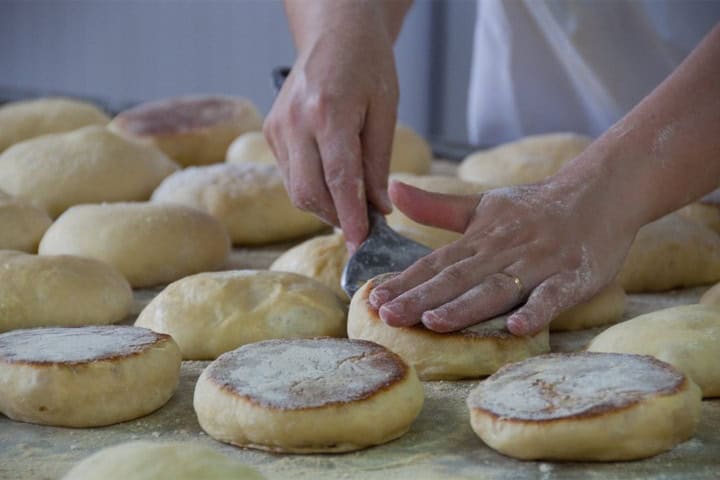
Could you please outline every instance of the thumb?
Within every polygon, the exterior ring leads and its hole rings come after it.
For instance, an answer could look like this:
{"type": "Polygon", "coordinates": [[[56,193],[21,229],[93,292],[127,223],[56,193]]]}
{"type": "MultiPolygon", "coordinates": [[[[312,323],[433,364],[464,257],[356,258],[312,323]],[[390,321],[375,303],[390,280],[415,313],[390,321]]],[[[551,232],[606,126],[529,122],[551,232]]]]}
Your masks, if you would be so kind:
{"type": "Polygon", "coordinates": [[[482,195],[453,195],[429,192],[395,180],[390,183],[389,194],[394,204],[407,216],[418,223],[453,231],[463,233],[474,214],[482,195]]]}

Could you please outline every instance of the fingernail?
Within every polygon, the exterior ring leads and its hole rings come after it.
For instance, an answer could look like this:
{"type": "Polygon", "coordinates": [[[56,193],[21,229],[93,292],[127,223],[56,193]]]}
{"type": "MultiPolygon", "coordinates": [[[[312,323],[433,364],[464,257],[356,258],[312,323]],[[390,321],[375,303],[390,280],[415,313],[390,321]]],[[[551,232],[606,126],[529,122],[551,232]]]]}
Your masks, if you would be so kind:
{"type": "Polygon", "coordinates": [[[517,315],[512,315],[507,321],[507,327],[510,332],[516,335],[525,335],[528,330],[528,324],[527,320],[522,317],[517,315]]]}
{"type": "Polygon", "coordinates": [[[393,205],[386,190],[384,190],[382,194],[380,199],[382,204],[381,208],[384,213],[389,213],[393,210],[393,205]]]}
{"type": "Polygon", "coordinates": [[[383,289],[374,289],[371,293],[369,300],[370,304],[375,308],[378,309],[385,303],[390,299],[390,291],[383,289]]]}
{"type": "Polygon", "coordinates": [[[389,325],[396,323],[397,317],[401,316],[402,310],[401,306],[391,304],[389,305],[383,305],[379,310],[379,315],[383,322],[389,325]]]}
{"type": "Polygon", "coordinates": [[[427,311],[422,314],[421,318],[421,322],[427,327],[431,329],[440,321],[440,317],[438,315],[435,311],[427,311]]]}

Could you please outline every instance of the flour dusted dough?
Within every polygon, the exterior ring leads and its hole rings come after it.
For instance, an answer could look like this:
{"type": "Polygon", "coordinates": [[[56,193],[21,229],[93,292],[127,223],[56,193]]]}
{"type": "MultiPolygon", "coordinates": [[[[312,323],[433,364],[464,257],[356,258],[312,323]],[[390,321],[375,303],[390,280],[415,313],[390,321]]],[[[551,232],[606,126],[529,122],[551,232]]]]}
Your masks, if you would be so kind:
{"type": "Polygon", "coordinates": [[[244,480],[263,480],[263,476],[255,470],[221,453],[214,449],[188,442],[159,442],[135,441],[121,444],[100,450],[73,467],[61,480],[244,480]]]}
{"type": "Polygon", "coordinates": [[[47,135],[16,144],[0,155],[0,188],[12,195],[31,202],[47,211],[52,217],[56,217],[68,208],[76,204],[122,201],[147,200],[160,181],[179,167],[159,151],[151,147],[136,144],[112,133],[104,127],[90,126],[72,132],[47,135]]]}
{"type": "Polygon", "coordinates": [[[66,132],[90,125],[106,125],[110,120],[103,112],[93,105],[87,102],[66,98],[41,98],[32,100],[13,102],[0,106],[0,152],[14,144],[42,135],[54,133],[66,132]]]}
{"type": "Polygon", "coordinates": [[[427,329],[420,325],[409,327],[392,327],[385,324],[379,317],[376,310],[367,302],[370,291],[388,277],[380,276],[369,281],[355,293],[351,302],[348,317],[348,338],[368,340],[382,345],[397,353],[407,362],[413,366],[422,380],[451,380],[465,378],[475,378],[489,375],[505,364],[550,351],[548,330],[546,329],[532,336],[515,336],[506,329],[504,316],[484,322],[457,332],[447,333],[437,333],[427,329]]]}
{"type": "Polygon", "coordinates": [[[498,187],[521,184],[535,183],[555,173],[568,161],[580,154],[593,140],[588,137],[572,133],[552,133],[529,136],[514,142],[507,143],[491,149],[477,152],[470,155],[463,160],[458,171],[459,177],[465,180],[479,183],[491,187],[498,187]]]}
{"type": "Polygon", "coordinates": [[[205,210],[221,221],[228,230],[234,244],[253,245],[283,241],[313,233],[325,228],[325,224],[312,214],[299,210],[293,206],[284,187],[281,173],[275,165],[244,164],[224,164],[188,168],[165,179],[152,196],[153,202],[169,202],[182,204],[205,210]]]}
{"type": "Polygon", "coordinates": [[[675,288],[689,287],[717,282],[720,278],[720,237],[713,231],[698,223],[675,214],[670,214],[641,228],[634,241],[618,276],[618,281],[627,292],[633,293],[663,291],[675,288]]]}
{"type": "Polygon", "coordinates": [[[341,287],[342,272],[349,256],[342,233],[335,233],[334,234],[315,237],[304,242],[288,250],[275,260],[270,267],[270,270],[298,273],[319,281],[333,290],[342,300],[349,300],[347,295],[341,287]]]}
{"type": "Polygon", "coordinates": [[[615,282],[613,282],[588,301],[578,305],[562,313],[550,323],[550,331],[570,331],[590,328],[608,324],[617,323],[621,319],[625,309],[626,301],[626,294],[620,285],[615,282]]]}
{"type": "Polygon", "coordinates": [[[527,460],[615,461],[645,458],[668,450],[693,436],[700,418],[701,402],[699,387],[670,365],[648,356],[601,353],[575,353],[544,355],[506,366],[480,384],[468,397],[472,428],[488,446],[506,455],[527,460]]]}
{"type": "Polygon", "coordinates": [[[219,222],[205,212],[180,205],[139,202],[75,206],[63,214],[47,231],[40,244],[39,250],[42,255],[69,254],[99,259],[115,267],[125,276],[133,287],[145,287],[168,283],[191,274],[218,269],[228,255],[230,246],[226,231],[219,222]]]}
{"type": "Polygon", "coordinates": [[[123,320],[129,313],[133,303],[132,290],[121,274],[105,263],[90,259],[64,255],[56,256],[37,256],[15,251],[0,250],[0,332],[16,329],[46,326],[73,326],[110,324],[123,320]]]}
{"type": "Polygon", "coordinates": [[[90,427],[108,425],[144,416],[165,404],[177,387],[181,360],[179,349],[170,336],[156,333],[146,329],[127,326],[96,326],[71,328],[46,328],[12,331],[0,335],[0,412],[13,420],[49,425],[72,427],[90,427]]]}
{"type": "Polygon", "coordinates": [[[0,249],[17,250],[28,252],[36,252],[40,239],[52,222],[47,213],[27,202],[13,198],[0,190],[0,249]]]}
{"type": "MultiPolygon", "coordinates": [[[[453,242],[461,237],[459,233],[420,224],[410,219],[397,208],[387,217],[388,224],[399,233],[431,248],[435,249],[453,242]]],[[[466,195],[477,194],[485,190],[484,186],[449,176],[430,175],[393,174],[390,178],[430,192],[459,195],[466,195]]]]}
{"type": "Polygon", "coordinates": [[[327,287],[309,278],[294,273],[246,270],[204,273],[186,277],[168,286],[143,310],[137,320],[136,325],[171,335],[179,345],[184,359],[197,360],[215,359],[221,354],[243,345],[269,339],[326,336],[345,337],[346,323],[346,308],[344,303],[327,287]]]}
{"type": "MultiPolygon", "coordinates": [[[[408,127],[401,125],[397,125],[391,153],[390,172],[406,172],[416,174],[425,174],[430,171],[432,160],[432,152],[430,146],[424,138],[408,127]]],[[[232,163],[251,163],[276,164],[277,161],[268,143],[260,132],[251,132],[242,135],[235,140],[227,150],[226,161],[232,163]]]]}
{"type": "Polygon", "coordinates": [[[707,305],[682,305],[645,314],[611,327],[595,337],[588,347],[588,351],[644,354],[653,356],[672,365],[681,370],[693,380],[701,389],[704,397],[720,397],[720,370],[717,365],[720,358],[720,308],[707,305]]]}
{"type": "Polygon", "coordinates": [[[394,353],[372,342],[342,339],[320,338],[316,339],[270,340],[243,346],[218,358],[201,375],[195,389],[194,406],[201,427],[216,440],[237,445],[278,452],[312,453],[317,452],[346,452],[384,443],[402,436],[420,412],[424,397],[423,388],[414,371],[394,353]]]}
{"type": "Polygon", "coordinates": [[[144,103],[118,114],[110,124],[110,128],[130,138],[156,146],[183,166],[208,164],[222,162],[230,143],[240,135],[248,131],[259,130],[262,125],[262,117],[251,101],[241,97],[209,95],[176,97],[144,103]]]}

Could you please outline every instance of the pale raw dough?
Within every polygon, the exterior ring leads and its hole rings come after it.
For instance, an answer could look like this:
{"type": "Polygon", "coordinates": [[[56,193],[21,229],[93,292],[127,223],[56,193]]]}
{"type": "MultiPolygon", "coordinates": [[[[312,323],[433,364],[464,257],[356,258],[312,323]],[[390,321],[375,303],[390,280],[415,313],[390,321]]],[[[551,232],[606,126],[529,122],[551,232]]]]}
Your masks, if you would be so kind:
{"type": "Polygon", "coordinates": [[[346,452],[385,443],[404,435],[422,408],[424,396],[423,388],[414,371],[394,353],[371,342],[324,338],[316,339],[270,340],[244,346],[221,356],[203,371],[197,383],[194,398],[194,406],[201,427],[216,440],[236,445],[278,452],[312,453],[317,452],[346,452]]]}
{"type": "Polygon", "coordinates": [[[255,470],[213,449],[190,442],[161,442],[135,441],[117,445],[100,450],[76,465],[61,479],[64,480],[242,480],[263,480],[263,476],[255,470]]]}
{"type": "Polygon", "coordinates": [[[247,245],[263,244],[288,240],[316,232],[327,227],[318,217],[294,207],[284,187],[282,176],[278,168],[274,165],[244,164],[223,164],[199,167],[192,167],[176,173],[165,179],[152,196],[152,202],[168,202],[188,205],[208,212],[221,221],[227,229],[234,244],[247,245]]]}
{"type": "Polygon", "coordinates": [[[276,164],[277,162],[273,152],[261,131],[251,131],[243,134],[236,138],[230,145],[226,153],[226,162],[231,163],[241,163],[245,162],[267,164],[276,164]]]}
{"type": "Polygon", "coordinates": [[[260,130],[262,126],[262,116],[252,102],[242,97],[210,95],[176,97],[144,103],[118,114],[110,124],[110,128],[130,138],[156,146],[172,158],[182,166],[211,164],[223,162],[228,147],[235,138],[248,131],[260,130]]]}
{"type": "Polygon", "coordinates": [[[68,254],[94,258],[105,262],[117,268],[128,280],[133,287],[145,287],[168,283],[188,275],[220,268],[228,255],[230,247],[227,233],[221,224],[211,216],[199,210],[180,205],[139,202],[75,206],[64,213],[48,230],[40,243],[39,252],[44,255],[68,254]]]}
{"type": "Polygon", "coordinates": [[[45,328],[14,331],[0,334],[0,412],[13,420],[47,425],[71,427],[93,427],[113,424],[144,416],[159,408],[169,400],[178,385],[181,360],[179,349],[170,336],[131,326],[96,326],[69,328],[45,328]]]}
{"type": "Polygon", "coordinates": [[[468,397],[472,428],[488,446],[508,456],[527,460],[616,461],[639,459],[659,454],[692,437],[700,420],[701,406],[700,390],[691,380],[670,365],[648,356],[601,353],[575,353],[544,355],[506,366],[480,384],[468,397]]]}
{"type": "Polygon", "coordinates": [[[269,270],[291,272],[301,274],[319,281],[333,290],[342,300],[349,301],[348,296],[341,287],[341,281],[342,273],[349,256],[342,233],[332,233],[334,234],[315,237],[304,242],[288,250],[275,260],[269,270]]]}
{"type": "Polygon", "coordinates": [[[505,328],[506,317],[502,316],[453,333],[437,333],[427,329],[421,325],[410,327],[392,327],[385,324],[379,317],[376,310],[367,302],[370,291],[387,277],[381,276],[369,281],[355,293],[350,305],[348,317],[348,338],[368,340],[382,345],[397,353],[407,362],[413,366],[422,380],[450,380],[466,378],[476,378],[490,375],[505,364],[521,360],[531,356],[549,352],[549,337],[547,328],[532,336],[515,336],[505,328]]]}
{"type": "Polygon", "coordinates": [[[717,233],[720,233],[720,190],[715,190],[698,201],[679,210],[677,213],[685,217],[703,224],[717,233]]]}
{"type": "Polygon", "coordinates": [[[0,249],[17,250],[32,253],[36,252],[40,240],[52,221],[46,212],[29,203],[12,197],[0,190],[0,249]]]}
{"type": "Polygon", "coordinates": [[[578,305],[562,313],[550,323],[550,331],[570,331],[590,328],[610,324],[619,322],[625,310],[626,300],[626,296],[625,292],[619,284],[613,282],[588,301],[578,305]]]}
{"type": "MultiPolygon", "coordinates": [[[[401,125],[397,125],[392,148],[389,168],[390,172],[406,172],[416,174],[425,174],[430,171],[432,160],[432,151],[427,141],[421,136],[408,127],[401,125]]],[[[226,161],[232,163],[249,163],[276,164],[277,161],[267,141],[260,132],[252,132],[239,136],[227,150],[226,161]]]]}
{"type": "Polygon", "coordinates": [[[54,218],[73,205],[88,203],[147,200],[163,178],[177,170],[178,166],[157,149],[131,142],[111,132],[104,127],[90,126],[72,132],[47,135],[16,144],[0,154],[0,187],[8,193],[21,199],[26,200],[45,210],[54,218]]]}
{"type": "Polygon", "coordinates": [[[111,324],[123,320],[130,312],[133,302],[132,290],[122,275],[110,266],[96,260],[64,255],[58,256],[37,256],[15,251],[0,250],[0,332],[16,329],[46,326],[74,326],[111,324]]]}
{"type": "Polygon", "coordinates": [[[627,353],[650,355],[671,364],[685,373],[701,388],[704,397],[720,397],[720,369],[717,364],[720,359],[720,308],[708,305],[695,304],[672,307],[638,316],[606,330],[593,339],[587,351],[627,353]]]}
{"type": "Polygon", "coordinates": [[[720,280],[720,236],[708,228],[698,223],[675,214],[670,214],[641,228],[634,241],[617,278],[622,287],[629,293],[653,292],[713,283],[720,280]]]}
{"type": "Polygon", "coordinates": [[[226,352],[247,344],[269,339],[325,336],[344,337],[346,329],[346,306],[329,288],[312,279],[294,273],[247,270],[205,273],[186,277],[166,287],[139,315],[136,325],[171,335],[179,345],[185,360],[211,360],[226,352]]]}
{"type": "Polygon", "coordinates": [[[41,98],[32,100],[13,102],[0,106],[0,153],[12,145],[41,135],[71,131],[83,127],[91,125],[107,125],[110,120],[108,116],[92,104],[82,101],[66,98],[41,98]]]}
{"type": "MultiPolygon", "coordinates": [[[[399,233],[431,248],[435,249],[448,244],[460,238],[461,234],[451,231],[420,224],[410,219],[396,207],[387,218],[388,224],[399,233]]],[[[470,195],[480,193],[486,189],[481,185],[472,182],[468,182],[454,177],[435,175],[393,174],[390,178],[430,192],[457,195],[470,195]]]]}
{"type": "Polygon", "coordinates": [[[589,137],[572,133],[552,133],[528,136],[517,141],[504,144],[494,148],[477,152],[470,155],[463,160],[458,170],[458,176],[464,180],[476,182],[491,187],[498,187],[538,182],[554,174],[568,161],[580,154],[593,141],[589,137]]]}

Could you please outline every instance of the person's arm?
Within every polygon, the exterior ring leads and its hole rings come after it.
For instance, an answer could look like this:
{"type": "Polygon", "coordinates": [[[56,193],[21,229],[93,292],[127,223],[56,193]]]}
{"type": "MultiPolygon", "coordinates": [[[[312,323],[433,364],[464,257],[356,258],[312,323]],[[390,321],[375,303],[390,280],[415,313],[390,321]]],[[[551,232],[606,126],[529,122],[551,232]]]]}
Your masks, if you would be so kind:
{"type": "Polygon", "coordinates": [[[536,333],[564,310],[590,298],[615,277],[639,227],[702,196],[720,185],[720,26],[716,27],[675,71],[627,115],[555,175],[538,184],[492,190],[480,196],[467,197],[432,194],[394,181],[389,190],[396,206],[416,221],[465,233],[461,239],[429,255],[371,293],[370,301],[385,322],[396,327],[421,322],[435,331],[454,331],[505,312],[528,300],[508,318],[508,329],[518,335],[536,333]]]}
{"type": "Polygon", "coordinates": [[[398,87],[392,45],[400,30],[404,16],[411,3],[407,0],[376,0],[372,1],[344,0],[285,0],[286,9],[298,52],[298,57],[264,125],[264,132],[278,160],[291,199],[297,207],[313,212],[329,223],[342,227],[349,247],[354,249],[367,237],[368,225],[366,205],[367,201],[386,214],[392,209],[387,193],[387,178],[398,104],[398,87]]]}

